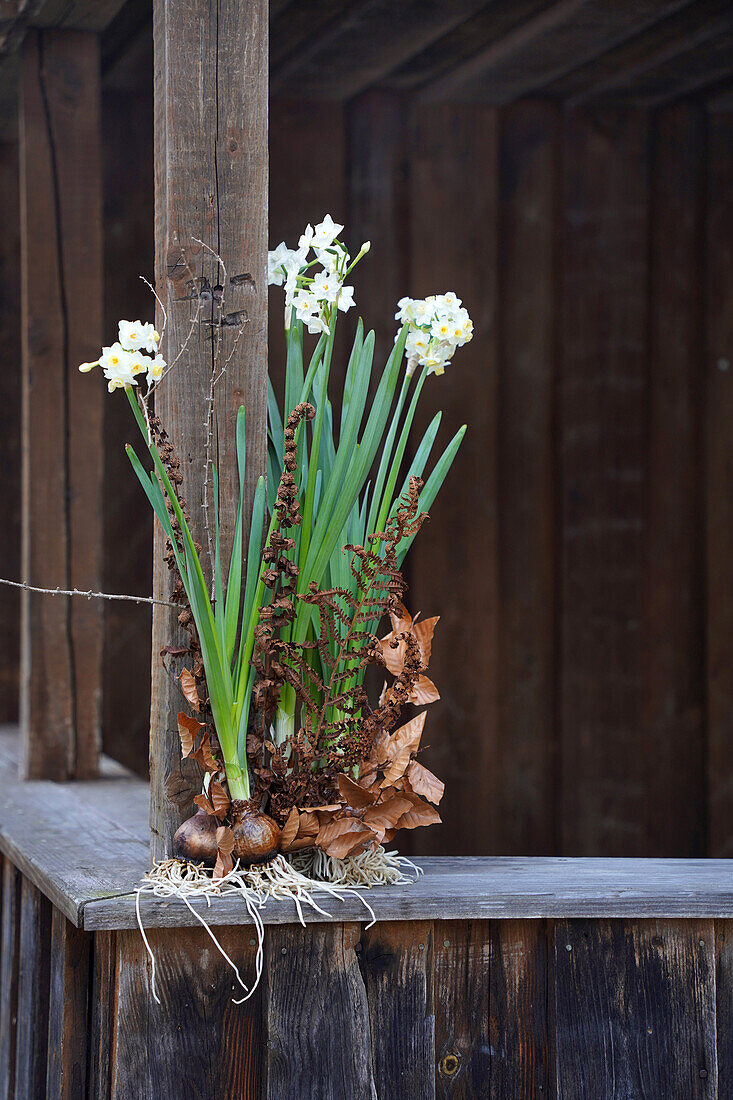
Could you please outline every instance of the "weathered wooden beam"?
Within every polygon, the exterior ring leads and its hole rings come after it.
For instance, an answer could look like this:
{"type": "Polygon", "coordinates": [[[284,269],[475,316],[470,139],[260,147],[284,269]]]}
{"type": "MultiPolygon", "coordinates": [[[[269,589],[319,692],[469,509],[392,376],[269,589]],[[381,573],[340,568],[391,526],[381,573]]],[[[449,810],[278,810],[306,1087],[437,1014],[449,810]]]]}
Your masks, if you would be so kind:
{"type": "MultiPolygon", "coordinates": [[[[207,405],[216,366],[228,365],[214,392],[213,450],[219,473],[224,562],[228,560],[235,520],[237,474],[234,430],[238,406],[245,405],[247,417],[246,517],[249,513],[257,478],[264,471],[266,439],[267,181],[268,28],[266,0],[243,4],[230,0],[156,1],[154,6],[155,108],[156,284],[168,315],[164,352],[172,360],[185,343],[185,350],[158,390],[156,408],[183,463],[183,491],[207,569],[206,502],[213,526],[211,490],[205,503],[204,451],[207,434],[207,405]],[[219,307],[211,289],[221,285],[224,298],[219,307]],[[209,250],[219,253],[227,270],[225,275],[209,250]]],[[[153,616],[151,731],[151,821],[153,858],[169,854],[172,834],[180,821],[179,811],[166,800],[165,778],[181,765],[176,717],[182,699],[161,665],[159,651],[179,636],[174,613],[158,607],[153,616]]],[[[171,589],[162,536],[155,532],[154,594],[165,600],[171,589]]]]}
{"type": "MultiPolygon", "coordinates": [[[[23,365],[23,578],[38,586],[100,590],[102,541],[102,385],[92,385],[77,371],[78,363],[97,357],[102,335],[101,151],[98,37],[82,32],[31,31],[23,46],[20,124],[23,365]]],[[[25,739],[22,767],[26,777],[62,780],[96,774],[100,738],[102,609],[99,602],[23,593],[21,715],[25,739]]]]}
{"type": "Polygon", "coordinates": [[[415,845],[415,851],[482,853],[497,851],[498,801],[487,794],[487,776],[496,775],[498,700],[498,538],[497,493],[497,344],[498,114],[491,108],[442,105],[419,108],[413,119],[410,176],[411,295],[419,297],[452,289],[462,299],[474,321],[474,338],[459,354],[444,378],[430,376],[422,394],[417,431],[423,431],[438,410],[444,414],[434,453],[439,454],[457,428],[466,420],[470,425],[445,487],[432,508],[428,525],[412,550],[409,560],[410,606],[426,615],[441,612],[430,667],[442,697],[431,709],[426,730],[426,763],[447,780],[442,815],[452,822],[452,830],[416,831],[402,843],[415,845]],[[461,536],[467,507],[460,486],[476,494],[470,533],[461,536]],[[481,176],[480,185],[465,186],[478,170],[481,176]],[[446,202],[447,195],[462,195],[461,202],[446,202]]]}
{"type": "MultiPolygon", "coordinates": [[[[20,277],[20,246],[18,172],[18,147],[16,139],[0,143],[0,194],[3,217],[0,238],[0,344],[5,352],[5,367],[0,374],[0,468],[3,472],[3,536],[0,542],[0,576],[19,578],[21,561],[21,462],[20,277]]],[[[14,722],[18,720],[20,646],[20,592],[3,585],[0,589],[0,634],[3,640],[0,667],[0,722],[14,722]]]]}
{"type": "Polygon", "coordinates": [[[718,35],[730,25],[730,0],[696,0],[639,33],[600,55],[592,57],[585,63],[545,87],[542,93],[578,104],[599,96],[609,96],[628,85],[635,77],[718,35]]]}
{"type": "Polygon", "coordinates": [[[272,90],[277,94],[319,99],[348,99],[369,87],[422,49],[439,39],[482,6],[483,0],[459,0],[427,4],[421,1],[395,4],[392,0],[353,0],[347,5],[328,0],[290,5],[273,24],[272,90]]]}
{"type": "Polygon", "coordinates": [[[560,77],[682,7],[686,0],[645,0],[639,3],[609,3],[605,0],[555,0],[496,40],[491,38],[463,62],[424,86],[419,94],[427,100],[457,100],[504,104],[541,89],[546,84],[560,77]]]}
{"type": "Polygon", "coordinates": [[[650,198],[649,370],[647,382],[648,463],[646,581],[647,649],[645,667],[644,735],[649,745],[645,790],[647,838],[644,855],[699,855],[705,853],[706,762],[704,724],[705,696],[704,642],[705,618],[703,515],[704,508],[700,432],[705,361],[703,331],[704,289],[704,178],[705,118],[699,105],[681,105],[658,112],[652,136],[650,198]]]}
{"type": "Polygon", "coordinates": [[[564,159],[562,355],[558,415],[561,490],[560,543],[560,717],[561,851],[570,855],[587,854],[642,855],[646,850],[646,746],[642,736],[645,695],[644,671],[645,561],[648,514],[645,490],[647,421],[642,397],[647,378],[648,194],[648,132],[645,112],[631,110],[609,114],[571,113],[566,121],[564,159]]]}
{"type": "Polygon", "coordinates": [[[87,1052],[88,1000],[91,936],[76,928],[59,910],[53,908],[51,924],[49,1005],[48,1041],[46,1083],[47,1095],[63,1100],[76,1100],[85,1094],[87,1075],[87,1052]]]}
{"type": "Polygon", "coordinates": [[[707,690],[708,812],[708,852],[713,856],[733,854],[733,689],[730,672],[733,655],[733,601],[728,564],[733,550],[733,440],[729,429],[733,415],[733,244],[730,229],[733,219],[733,112],[717,112],[709,114],[708,131],[709,162],[707,180],[706,225],[707,266],[703,436],[704,444],[705,541],[707,608],[705,657],[707,690]]]}

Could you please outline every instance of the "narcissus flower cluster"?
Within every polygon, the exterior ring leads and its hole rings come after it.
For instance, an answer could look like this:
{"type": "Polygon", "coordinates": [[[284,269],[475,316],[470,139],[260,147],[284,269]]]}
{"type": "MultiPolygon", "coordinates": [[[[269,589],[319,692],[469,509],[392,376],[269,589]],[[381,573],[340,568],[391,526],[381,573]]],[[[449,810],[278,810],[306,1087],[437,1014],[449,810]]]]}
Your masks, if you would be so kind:
{"type": "Polygon", "coordinates": [[[352,261],[346,246],[338,237],[344,226],[334,221],[328,213],[323,220],[314,227],[309,224],[300,238],[297,249],[289,249],[284,241],[268,253],[268,277],[270,285],[284,286],[286,299],[285,312],[286,329],[290,327],[293,315],[305,324],[310,333],[330,333],[331,314],[336,309],[346,312],[354,305],[354,287],[345,284],[346,278],[356,264],[370,249],[369,241],[363,244],[356,258],[352,261]],[[315,265],[321,265],[321,270],[314,271],[315,265]]]}
{"type": "Polygon", "coordinates": [[[407,297],[400,299],[395,319],[409,327],[405,350],[408,375],[412,374],[418,365],[425,367],[428,374],[442,375],[449,364],[457,347],[461,347],[473,338],[473,322],[461,301],[452,291],[421,299],[414,299],[407,297]]]}
{"type": "Polygon", "coordinates": [[[81,364],[79,370],[84,373],[91,371],[95,366],[100,366],[108,383],[109,392],[119,388],[124,388],[137,385],[139,376],[146,376],[148,388],[161,377],[166,366],[166,361],[158,352],[160,337],[153,324],[134,321],[121,320],[119,324],[118,341],[107,347],[102,347],[102,353],[97,361],[81,364]]]}

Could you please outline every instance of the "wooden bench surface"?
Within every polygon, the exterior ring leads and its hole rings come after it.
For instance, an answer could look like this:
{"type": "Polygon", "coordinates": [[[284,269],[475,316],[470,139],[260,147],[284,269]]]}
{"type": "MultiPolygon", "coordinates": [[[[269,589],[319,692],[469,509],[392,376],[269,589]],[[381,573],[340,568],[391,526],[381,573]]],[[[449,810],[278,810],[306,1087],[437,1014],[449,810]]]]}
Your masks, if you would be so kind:
{"type": "MultiPolygon", "coordinates": [[[[435,857],[416,860],[425,873],[412,885],[368,890],[368,901],[380,920],[485,919],[562,917],[691,918],[733,918],[733,860],[628,859],[545,857],[435,857]]],[[[147,784],[112,761],[105,760],[101,779],[60,785],[44,781],[17,782],[17,731],[9,727],[0,731],[0,770],[5,795],[0,806],[0,850],[77,926],[100,931],[135,927],[135,890],[149,864],[147,784]]],[[[198,921],[183,903],[144,895],[141,899],[141,914],[146,927],[193,926],[198,921]]],[[[230,897],[194,905],[212,925],[239,925],[252,922],[239,898],[230,897]]],[[[355,894],[340,902],[320,897],[331,918],[307,909],[307,922],[364,921],[368,912],[355,894]]],[[[293,902],[269,902],[261,915],[267,924],[290,924],[299,919],[293,902]]]]}

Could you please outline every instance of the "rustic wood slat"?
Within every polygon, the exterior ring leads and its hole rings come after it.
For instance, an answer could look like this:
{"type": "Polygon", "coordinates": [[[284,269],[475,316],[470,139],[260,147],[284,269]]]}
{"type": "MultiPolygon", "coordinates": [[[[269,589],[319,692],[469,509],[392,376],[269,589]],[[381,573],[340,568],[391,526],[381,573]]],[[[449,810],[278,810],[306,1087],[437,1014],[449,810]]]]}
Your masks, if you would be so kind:
{"type": "Polygon", "coordinates": [[[373,393],[387,357],[394,346],[396,302],[410,291],[407,205],[406,106],[400,97],[389,93],[370,90],[348,104],[345,116],[347,148],[348,210],[347,230],[354,255],[362,242],[369,240],[372,246],[369,254],[354,271],[353,280],[359,315],[363,316],[366,331],[375,330],[373,393]]]}
{"type": "Polygon", "coordinates": [[[504,110],[501,121],[499,269],[501,273],[498,318],[499,362],[498,403],[499,627],[499,774],[492,780],[500,807],[493,844],[503,853],[552,854],[558,847],[557,829],[555,695],[555,411],[558,239],[556,222],[559,194],[560,119],[553,105],[529,101],[504,110]]]}
{"type": "MultiPolygon", "coordinates": [[[[97,37],[84,32],[31,32],[23,47],[20,137],[23,356],[23,578],[40,586],[99,590],[101,586],[102,426],[103,385],[78,374],[78,363],[98,357],[102,322],[101,136],[99,98],[99,53],[97,37]]],[[[102,603],[23,592],[21,718],[25,734],[24,771],[28,778],[63,779],[95,775],[100,741],[102,603]]]]}
{"type": "Polygon", "coordinates": [[[0,917],[0,1100],[11,1100],[14,1095],[17,1021],[17,1002],[19,947],[19,927],[21,874],[9,859],[2,858],[2,910],[0,917]]]}
{"type": "Polygon", "coordinates": [[[729,229],[733,221],[733,113],[718,112],[709,114],[708,146],[709,152],[706,240],[707,251],[705,401],[704,412],[706,523],[707,695],[708,794],[708,853],[714,856],[733,855],[733,681],[730,674],[733,660],[733,594],[730,583],[730,563],[733,552],[733,437],[729,428],[733,419],[733,243],[729,229]]]}
{"type": "Polygon", "coordinates": [[[411,273],[409,294],[414,298],[451,289],[462,299],[474,321],[474,340],[459,351],[445,378],[427,378],[413,435],[416,442],[437,411],[444,411],[434,451],[436,457],[463,422],[469,427],[454,465],[408,558],[409,604],[425,616],[440,614],[432,651],[431,672],[442,698],[430,708],[424,739],[426,764],[447,783],[441,813],[453,826],[419,830],[401,842],[402,851],[480,853],[496,851],[497,801],[487,786],[496,775],[497,751],[498,544],[496,499],[497,381],[496,329],[497,289],[498,117],[490,108],[421,107],[413,119],[410,196],[411,273]],[[466,504],[460,486],[477,490],[471,501],[471,531],[465,534],[466,504]],[[465,187],[478,170],[482,185],[465,187]],[[446,202],[450,194],[462,195],[459,202],[446,202]],[[471,263],[466,263],[466,247],[470,247],[471,263]]]}
{"type": "Polygon", "coordinates": [[[644,691],[644,568],[646,540],[644,389],[647,369],[647,125],[644,113],[628,111],[602,114],[571,112],[566,123],[563,246],[563,320],[560,406],[561,496],[561,787],[562,851],[569,855],[643,855],[646,850],[645,746],[642,731],[644,691]]]}
{"type": "Polygon", "coordinates": [[[718,1096],[722,1098],[733,1094],[733,923],[726,921],[716,921],[714,926],[715,936],[716,976],[715,982],[716,1004],[716,1036],[718,1079],[718,1096]]]}
{"type": "Polygon", "coordinates": [[[699,438],[703,367],[701,359],[703,292],[702,240],[704,119],[698,107],[684,106],[660,112],[654,125],[652,150],[648,407],[648,537],[646,553],[647,630],[644,722],[650,747],[645,784],[647,815],[645,855],[695,856],[704,853],[705,753],[703,726],[704,688],[704,575],[700,532],[702,524],[702,482],[699,438]]]}
{"type": "MultiPolygon", "coordinates": [[[[190,460],[204,451],[207,403],[215,366],[215,349],[220,346],[220,367],[232,356],[215,389],[213,443],[220,484],[223,562],[228,563],[234,528],[237,490],[235,427],[238,406],[245,405],[247,420],[246,518],[249,514],[257,478],[265,470],[267,337],[267,125],[268,67],[267,3],[263,0],[246,4],[223,0],[212,6],[207,0],[157,0],[154,6],[155,106],[156,286],[169,314],[164,353],[172,359],[193,329],[186,351],[159,388],[156,408],[182,461],[183,490],[207,571],[209,566],[204,519],[204,465],[190,460]],[[221,255],[228,273],[221,319],[210,292],[202,294],[199,279],[206,278],[211,288],[225,282],[212,255],[192,238],[198,238],[221,255]]],[[[181,765],[176,720],[181,696],[160,663],[159,650],[182,636],[173,612],[158,606],[153,612],[151,731],[151,821],[153,858],[165,856],[182,814],[165,799],[165,779],[181,765]]],[[[160,530],[155,531],[154,596],[166,599],[171,588],[160,530]]],[[[208,501],[213,527],[213,503],[208,501]]]]}
{"type": "MultiPolygon", "coordinates": [[[[87,806],[69,789],[49,783],[30,781],[24,784],[7,784],[0,808],[0,848],[47,897],[75,924],[80,925],[83,904],[91,898],[132,891],[149,864],[149,846],[125,826],[125,800],[121,797],[117,805],[118,822],[103,816],[87,806]]],[[[114,792],[108,791],[111,804],[114,792]]]]}
{"type": "Polygon", "coordinates": [[[93,935],[92,966],[88,1020],[88,1095],[91,1100],[111,1100],[111,1078],[113,1051],[113,1022],[116,1009],[116,944],[114,932],[98,932],[93,935]]]}
{"type": "Polygon", "coordinates": [[[478,1100],[487,1097],[487,1085],[491,1077],[491,1059],[489,1021],[491,938],[490,925],[486,922],[435,921],[433,933],[433,966],[435,1021],[436,1097],[440,1100],[478,1100]]]}
{"type": "Polygon", "coordinates": [[[366,989],[359,969],[360,925],[351,923],[338,923],[330,926],[304,929],[299,925],[267,930],[265,943],[267,984],[264,1040],[267,1052],[265,1097],[270,1100],[293,1096],[308,1100],[336,1100],[342,1096],[359,1100],[376,1100],[370,1043],[370,1020],[366,989]]]}
{"type": "MultiPolygon", "coordinates": [[[[261,988],[242,1006],[231,1001],[243,995],[230,967],[213,945],[203,928],[152,932],[149,943],[156,956],[156,986],[161,1005],[154,1002],[149,988],[150,964],[139,932],[123,933],[116,938],[116,1008],[113,1030],[112,1100],[174,1096],[183,1100],[221,1095],[234,1100],[252,1100],[262,1095],[260,1061],[262,1042],[260,1030],[261,988]]],[[[255,948],[247,931],[216,927],[215,934],[248,985],[253,981],[255,948]]]]}
{"type": "Polygon", "coordinates": [[[433,922],[415,921],[405,924],[380,922],[362,936],[360,963],[367,993],[371,1031],[372,1059],[376,1097],[389,1096],[391,1100],[412,1100],[416,1097],[433,1097],[435,1093],[436,1056],[433,993],[433,922]]]}
{"type": "Polygon", "coordinates": [[[21,883],[15,1074],[15,1100],[26,1100],[45,1097],[49,1016],[49,977],[51,918],[52,908],[48,899],[24,876],[21,883]]]}
{"type": "MultiPolygon", "coordinates": [[[[139,275],[153,279],[153,148],[152,103],[149,91],[112,91],[105,85],[103,92],[105,249],[104,254],[104,343],[114,340],[120,318],[151,320],[155,317],[155,300],[139,275]]],[[[150,714],[149,679],[150,667],[151,607],[122,601],[105,603],[103,685],[103,748],[140,774],[147,774],[150,714]]],[[[150,594],[152,583],[152,511],[132,471],[123,445],[133,439],[130,410],[127,401],[118,394],[104,401],[105,481],[115,490],[104,495],[104,592],[150,594]]],[[[152,82],[152,48],[148,57],[150,64],[135,71],[138,89],[152,82]]]]}
{"type": "Polygon", "coordinates": [[[558,922],[555,933],[555,983],[557,1100],[592,1096],[595,1100],[623,1096],[658,1096],[670,1100],[714,1100],[719,1096],[716,1053],[714,925],[710,922],[648,922],[636,923],[600,922],[558,922]]]}
{"type": "MultiPolygon", "coordinates": [[[[21,407],[20,286],[18,275],[20,258],[18,171],[18,144],[16,138],[0,143],[0,193],[2,197],[2,232],[0,236],[0,342],[4,350],[5,367],[0,374],[0,413],[2,429],[0,433],[0,468],[3,472],[3,535],[0,544],[0,576],[19,579],[21,560],[21,454],[20,411],[21,407]]],[[[0,594],[0,635],[3,641],[0,669],[0,722],[13,722],[18,720],[20,645],[20,592],[3,585],[0,594]]]]}
{"type": "Polygon", "coordinates": [[[482,47],[461,64],[422,88],[420,96],[430,100],[453,100],[505,104],[534,92],[630,37],[683,6],[686,0],[639,0],[632,4],[609,4],[602,0],[556,0],[500,38],[482,47]]]}
{"type": "MultiPolygon", "coordinates": [[[[533,919],[545,917],[733,917],[733,861],[697,860],[560,859],[507,857],[469,858],[427,857],[417,861],[425,873],[416,884],[374,889],[366,897],[381,921],[440,919],[533,919]]],[[[136,928],[135,895],[101,898],[98,893],[84,904],[84,927],[88,929],[136,928]]],[[[141,900],[141,911],[146,928],[196,925],[196,919],[182,903],[145,896],[141,900]]],[[[308,910],[309,924],[329,920],[365,920],[364,905],[355,896],[336,903],[324,895],[318,899],[330,918],[308,910]]],[[[217,923],[234,925],[251,923],[239,898],[220,898],[210,910],[205,904],[193,903],[198,912],[217,923]]],[[[299,919],[293,902],[268,903],[261,915],[266,924],[294,923],[299,919]]],[[[136,870],[130,866],[128,882],[136,870]]]]}
{"type": "Polygon", "coordinates": [[[85,1093],[87,1074],[87,1042],[89,971],[92,936],[78,929],[55,907],[52,912],[50,958],[49,1020],[46,1087],[48,1096],[62,1100],[79,1100],[85,1093]]]}
{"type": "Polygon", "coordinates": [[[502,921],[492,923],[490,984],[491,988],[489,1032],[491,1053],[491,1100],[510,1100],[522,1096],[544,1097],[551,1096],[551,1021],[548,1016],[549,993],[551,986],[548,952],[548,931],[544,921],[502,921]]]}

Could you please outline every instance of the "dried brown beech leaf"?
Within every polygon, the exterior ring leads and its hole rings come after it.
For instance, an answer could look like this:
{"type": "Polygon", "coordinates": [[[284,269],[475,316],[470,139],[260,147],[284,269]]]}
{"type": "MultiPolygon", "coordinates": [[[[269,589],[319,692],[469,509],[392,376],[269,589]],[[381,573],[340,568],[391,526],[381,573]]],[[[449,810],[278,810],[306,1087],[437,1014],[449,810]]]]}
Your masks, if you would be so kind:
{"type": "Polygon", "coordinates": [[[186,699],[194,711],[198,712],[200,709],[200,702],[196,686],[196,682],[192,674],[188,669],[184,668],[181,672],[179,679],[180,679],[181,688],[186,699]]]}
{"type": "Polygon", "coordinates": [[[439,813],[435,807],[425,802],[415,802],[412,806],[398,821],[396,825],[396,829],[411,829],[441,822],[441,818],[439,813]]]}
{"type": "Polygon", "coordinates": [[[360,809],[373,804],[376,800],[379,792],[366,789],[347,775],[343,773],[337,776],[337,782],[340,794],[344,801],[354,809],[360,809]]]}
{"type": "Polygon", "coordinates": [[[411,631],[418,640],[423,666],[427,668],[431,655],[433,635],[440,616],[435,616],[424,620],[413,621],[411,631]]]}
{"type": "Polygon", "coordinates": [[[409,696],[409,701],[415,705],[427,705],[440,699],[440,695],[436,686],[433,681],[426,676],[421,674],[409,696]]]}
{"type": "Polygon", "coordinates": [[[168,800],[178,808],[185,815],[191,808],[195,796],[201,789],[201,772],[196,762],[190,757],[185,760],[181,760],[179,768],[175,770],[167,777],[165,787],[168,800]]]}
{"type": "Polygon", "coordinates": [[[179,712],[177,716],[178,724],[178,728],[181,745],[182,757],[185,758],[192,753],[196,736],[204,724],[192,717],[187,715],[183,712],[179,712]]]}
{"type": "Polygon", "coordinates": [[[213,806],[215,815],[222,820],[226,815],[229,809],[230,803],[229,796],[219,781],[215,781],[210,784],[209,790],[211,802],[213,806]]]}
{"type": "Polygon", "coordinates": [[[334,858],[343,859],[354,852],[370,839],[376,839],[374,832],[357,819],[353,818],[341,818],[327,823],[321,827],[316,840],[317,846],[334,858]]]}
{"type": "Polygon", "coordinates": [[[216,830],[217,848],[217,858],[213,874],[214,879],[222,878],[233,869],[233,861],[232,854],[234,843],[234,836],[231,829],[225,826],[221,826],[216,830]]]}
{"type": "Polygon", "coordinates": [[[193,800],[196,805],[203,810],[210,816],[215,816],[215,809],[211,801],[203,794],[198,794],[193,800]]]}
{"type": "Polygon", "coordinates": [[[399,796],[393,796],[378,804],[366,809],[362,820],[380,834],[380,839],[388,829],[395,828],[401,817],[413,808],[413,804],[409,799],[399,796]]]}
{"type": "Polygon", "coordinates": [[[300,816],[297,808],[293,806],[281,832],[280,845],[281,851],[285,852],[290,850],[290,846],[296,839],[298,835],[300,822],[300,816]]]}
{"type": "Polygon", "coordinates": [[[411,754],[417,751],[425,722],[426,711],[424,711],[390,735],[387,751],[388,764],[381,785],[382,789],[389,787],[404,774],[409,762],[411,754]]]}
{"type": "Polygon", "coordinates": [[[406,777],[413,792],[418,795],[437,805],[441,802],[445,786],[435,775],[416,760],[412,760],[407,768],[406,777]]]}
{"type": "Polygon", "coordinates": [[[197,758],[200,754],[200,761],[207,771],[212,773],[216,773],[220,771],[220,766],[216,761],[212,754],[210,739],[208,733],[205,733],[198,751],[197,752],[197,758]]]}

